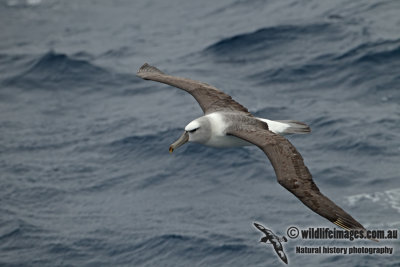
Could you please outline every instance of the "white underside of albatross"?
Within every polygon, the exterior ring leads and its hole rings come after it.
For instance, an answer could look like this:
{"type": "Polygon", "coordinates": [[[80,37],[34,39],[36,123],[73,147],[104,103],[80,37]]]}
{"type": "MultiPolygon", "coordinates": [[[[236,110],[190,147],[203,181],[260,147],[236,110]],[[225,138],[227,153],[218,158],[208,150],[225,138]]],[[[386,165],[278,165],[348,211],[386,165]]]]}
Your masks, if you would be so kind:
{"type": "MultiPolygon", "coordinates": [[[[234,136],[226,135],[226,130],[229,126],[229,118],[225,116],[224,112],[215,112],[202,117],[209,120],[211,128],[211,136],[207,141],[203,142],[197,142],[205,145],[213,147],[224,148],[230,147],[253,146],[254,144],[248,142],[242,139],[238,138],[234,136]]],[[[269,130],[277,134],[283,135],[293,133],[305,133],[301,131],[306,127],[298,122],[293,121],[287,122],[275,121],[262,118],[256,118],[266,123],[267,123],[269,130]]],[[[192,129],[198,128],[200,124],[197,119],[189,123],[185,128],[186,131],[190,131],[192,129]]]]}

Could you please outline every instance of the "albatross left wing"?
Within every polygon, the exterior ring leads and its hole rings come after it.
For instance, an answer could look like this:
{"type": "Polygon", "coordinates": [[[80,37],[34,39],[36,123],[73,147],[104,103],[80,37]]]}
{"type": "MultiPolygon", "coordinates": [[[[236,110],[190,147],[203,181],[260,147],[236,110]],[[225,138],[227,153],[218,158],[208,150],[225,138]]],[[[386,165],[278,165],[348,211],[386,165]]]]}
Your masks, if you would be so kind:
{"type": "Polygon", "coordinates": [[[260,224],[253,222],[255,223],[253,223],[255,227],[261,231],[266,234],[268,234],[267,229],[263,226],[260,224]]]}
{"type": "Polygon", "coordinates": [[[346,212],[324,195],[320,191],[314,182],[308,169],[305,165],[302,157],[293,145],[287,139],[282,136],[275,134],[270,131],[256,127],[231,127],[227,132],[227,134],[235,136],[254,144],[264,151],[271,163],[275,171],[279,183],[294,195],[308,207],[315,212],[340,227],[347,230],[361,230],[365,232],[366,230],[362,225],[346,212]]]}
{"type": "Polygon", "coordinates": [[[167,75],[155,67],[146,63],[137,71],[137,76],[138,76],[146,80],[151,80],[167,84],[184,90],[192,95],[197,101],[205,114],[209,114],[218,111],[238,111],[244,113],[249,116],[252,116],[245,107],[234,100],[228,95],[214,87],[208,84],[190,79],[167,75]]]}

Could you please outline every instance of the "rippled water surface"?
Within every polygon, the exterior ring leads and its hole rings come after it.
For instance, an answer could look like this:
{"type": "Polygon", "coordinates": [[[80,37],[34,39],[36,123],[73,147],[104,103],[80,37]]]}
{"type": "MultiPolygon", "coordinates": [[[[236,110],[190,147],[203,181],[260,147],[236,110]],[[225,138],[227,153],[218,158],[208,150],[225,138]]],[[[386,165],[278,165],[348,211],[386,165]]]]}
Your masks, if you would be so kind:
{"type": "MultiPolygon", "coordinates": [[[[302,227],[334,227],[331,223],[311,211],[277,183],[273,169],[264,154],[256,147],[217,149],[189,143],[169,155],[168,146],[178,138],[187,123],[202,115],[200,107],[190,95],[168,86],[139,79],[134,73],[146,61],[171,74],[201,80],[219,88],[247,107],[255,116],[273,119],[294,119],[308,123],[313,130],[311,134],[288,137],[301,153],[317,184],[324,193],[369,229],[398,229],[400,225],[400,121],[400,1],[303,1],[299,0],[269,1],[185,1],[105,1],[0,0],[0,212],[0,266],[269,266],[282,264],[271,247],[258,243],[261,235],[252,225],[255,220],[283,236],[290,225],[302,227]]],[[[291,266],[399,266],[399,241],[353,241],[315,241],[289,240],[284,246],[291,266]],[[295,246],[394,246],[395,255],[300,255],[295,253],[295,246]]]]}

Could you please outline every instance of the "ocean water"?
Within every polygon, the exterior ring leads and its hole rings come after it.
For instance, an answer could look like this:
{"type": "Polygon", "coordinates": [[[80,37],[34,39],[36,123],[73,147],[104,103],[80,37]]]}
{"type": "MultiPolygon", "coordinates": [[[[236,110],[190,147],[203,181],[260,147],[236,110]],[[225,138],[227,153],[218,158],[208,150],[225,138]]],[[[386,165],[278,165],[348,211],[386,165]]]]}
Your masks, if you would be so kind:
{"type": "MultiPolygon", "coordinates": [[[[255,147],[218,149],[189,143],[169,155],[167,147],[180,136],[185,124],[202,115],[201,109],[190,95],[171,87],[137,78],[135,73],[143,63],[148,62],[171,74],[204,81],[226,92],[257,116],[272,119],[294,119],[308,123],[313,131],[308,135],[293,135],[288,137],[302,155],[320,190],[369,229],[398,229],[400,225],[400,1],[238,0],[213,1],[155,0],[119,1],[0,0],[0,266],[271,266],[283,264],[270,246],[258,242],[262,234],[251,225],[257,221],[279,235],[285,235],[288,227],[334,227],[331,223],[311,211],[277,183],[272,167],[263,153],[255,147]]],[[[399,241],[311,241],[290,239],[283,246],[291,266],[400,266],[399,241]],[[303,255],[295,253],[295,246],[393,246],[395,255],[303,255]]]]}

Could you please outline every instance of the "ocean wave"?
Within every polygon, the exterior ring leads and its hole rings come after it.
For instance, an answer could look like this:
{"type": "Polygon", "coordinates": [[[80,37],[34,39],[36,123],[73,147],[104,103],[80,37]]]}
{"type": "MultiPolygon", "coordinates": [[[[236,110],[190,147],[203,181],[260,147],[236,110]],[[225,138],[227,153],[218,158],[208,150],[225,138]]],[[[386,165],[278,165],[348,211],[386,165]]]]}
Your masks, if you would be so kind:
{"type": "Polygon", "coordinates": [[[365,201],[369,201],[375,203],[377,203],[385,207],[389,207],[396,211],[398,213],[400,213],[400,188],[394,188],[396,189],[391,189],[389,190],[371,193],[365,193],[349,196],[345,198],[348,202],[350,206],[355,206],[359,205],[360,202],[365,201]]]}
{"type": "Polygon", "coordinates": [[[317,149],[325,150],[340,151],[347,151],[350,153],[354,154],[360,153],[364,155],[368,154],[369,155],[375,155],[379,154],[383,155],[387,155],[394,154],[377,144],[365,137],[355,136],[341,136],[334,140],[330,140],[327,142],[316,144],[317,149]]]}
{"type": "Polygon", "coordinates": [[[340,123],[345,123],[349,121],[347,118],[334,118],[326,115],[322,115],[315,118],[311,123],[314,127],[323,128],[329,129],[329,126],[336,125],[337,125],[340,123]]]}
{"type": "Polygon", "coordinates": [[[256,73],[248,76],[248,78],[260,81],[259,84],[262,84],[266,82],[271,83],[275,83],[279,84],[284,83],[292,83],[300,81],[302,82],[309,81],[316,81],[322,78],[328,74],[336,70],[336,66],[331,65],[327,63],[317,62],[311,62],[304,64],[297,64],[289,66],[273,68],[256,73]]]}
{"type": "Polygon", "coordinates": [[[130,157],[139,155],[142,157],[152,157],[159,154],[157,150],[160,149],[168,153],[168,148],[170,144],[175,141],[174,137],[178,138],[183,130],[172,129],[150,133],[145,133],[129,136],[124,136],[114,140],[112,140],[103,146],[102,150],[113,155],[114,155],[113,160],[116,161],[130,161],[130,157]]]}
{"type": "MultiPolygon", "coordinates": [[[[150,256],[155,254],[162,255],[168,255],[169,261],[172,257],[178,259],[181,266],[186,260],[187,264],[191,265],[195,262],[206,265],[204,261],[207,257],[207,261],[217,258],[226,264],[232,263],[232,256],[253,254],[252,248],[240,242],[235,242],[228,240],[231,238],[224,237],[225,243],[221,240],[215,240],[214,238],[206,236],[204,237],[200,237],[178,234],[162,234],[164,235],[155,236],[147,239],[138,244],[135,248],[138,256],[135,263],[139,265],[150,264],[154,263],[154,258],[150,256]],[[147,253],[148,251],[152,251],[152,253],[147,253]]],[[[156,261],[160,261],[159,257],[156,261]]]]}
{"type": "Polygon", "coordinates": [[[64,148],[69,147],[73,147],[83,140],[79,140],[81,139],[68,140],[53,138],[45,137],[41,137],[40,141],[36,140],[29,140],[29,139],[19,142],[11,142],[1,146],[0,151],[4,153],[32,152],[47,151],[53,151],[64,148]]]}
{"type": "MultiPolygon", "coordinates": [[[[354,48],[352,48],[339,55],[330,53],[321,55],[310,59],[306,62],[290,64],[283,67],[279,67],[273,68],[256,73],[248,78],[257,79],[263,79],[268,78],[268,81],[277,82],[295,82],[299,80],[318,80],[333,73],[347,73],[351,71],[352,75],[357,74],[364,76],[364,69],[358,69],[366,64],[384,64],[388,66],[387,62],[398,62],[400,55],[400,40],[396,40],[394,41],[385,41],[373,43],[363,43],[354,48]]],[[[372,68],[379,68],[379,65],[376,65],[372,68]]]]}
{"type": "Polygon", "coordinates": [[[68,89],[76,87],[89,86],[95,86],[101,84],[108,84],[116,81],[116,80],[113,74],[103,68],[94,65],[86,60],[75,58],[66,54],[58,53],[51,51],[34,59],[28,69],[13,77],[5,80],[4,84],[11,86],[15,86],[23,88],[38,89],[56,89],[62,84],[64,88],[68,89]]]}
{"type": "Polygon", "coordinates": [[[319,171],[315,171],[313,175],[315,177],[320,181],[322,181],[328,185],[339,187],[349,187],[355,185],[358,181],[356,177],[364,177],[366,176],[365,172],[353,169],[347,166],[335,165],[336,166],[331,166],[323,168],[319,171]],[[349,177],[353,177],[353,179],[349,179],[349,177]]]}
{"type": "Polygon", "coordinates": [[[7,66],[8,66],[14,62],[26,59],[27,57],[26,55],[18,54],[6,54],[2,53],[1,55],[0,53],[0,66],[4,67],[7,66]]]}
{"type": "Polygon", "coordinates": [[[320,24],[298,25],[282,25],[263,28],[250,33],[246,33],[237,35],[223,39],[207,47],[203,52],[207,53],[219,58],[225,59],[232,63],[238,62],[263,60],[276,54],[277,54],[275,47],[277,48],[287,45],[295,45],[296,41],[300,39],[320,38],[321,35],[325,35],[328,33],[333,34],[337,32],[336,28],[333,24],[325,23],[320,24]]]}
{"type": "Polygon", "coordinates": [[[135,53],[134,52],[131,46],[123,46],[118,48],[112,49],[110,49],[100,55],[100,57],[107,58],[111,58],[113,59],[118,58],[122,58],[131,56],[135,53]]]}
{"type": "Polygon", "coordinates": [[[347,92],[349,98],[359,102],[367,102],[376,103],[376,99],[382,102],[396,101],[400,98],[400,94],[397,88],[400,78],[396,72],[396,66],[400,67],[400,40],[393,41],[383,41],[372,43],[364,43],[348,50],[340,54],[327,53],[313,57],[311,57],[304,61],[292,62],[283,65],[279,64],[267,65],[247,77],[257,84],[262,85],[266,83],[271,84],[277,84],[281,86],[285,84],[296,85],[284,87],[284,91],[296,91],[300,87],[310,90],[316,91],[327,90],[331,91],[333,88],[337,92],[343,89],[347,92]],[[374,75],[366,75],[366,73],[374,73],[374,75]]]}
{"type": "MultiPolygon", "coordinates": [[[[0,227],[1,231],[0,236],[1,246],[7,245],[10,246],[10,243],[14,243],[13,241],[19,238],[23,239],[30,237],[32,233],[38,234],[44,232],[42,229],[35,225],[27,222],[26,220],[20,219],[14,219],[12,220],[7,220],[3,221],[0,227]]],[[[23,243],[19,242],[19,244],[14,244],[15,247],[23,246],[23,243]]]]}
{"type": "Polygon", "coordinates": [[[334,58],[335,61],[339,61],[346,60],[346,62],[350,60],[354,63],[383,63],[387,64],[388,62],[397,61],[400,57],[400,39],[395,40],[382,40],[375,42],[371,42],[363,43],[349,50],[334,58]]]}
{"type": "Polygon", "coordinates": [[[207,51],[229,53],[233,54],[241,50],[243,52],[242,48],[246,51],[254,51],[260,48],[264,49],[273,44],[285,42],[290,42],[299,37],[303,37],[308,34],[316,34],[327,31],[331,28],[330,24],[324,23],[326,24],[297,25],[282,25],[260,29],[250,33],[241,34],[226,38],[211,45],[205,49],[207,51]]]}
{"type": "Polygon", "coordinates": [[[31,65],[34,60],[34,57],[30,55],[24,54],[18,54],[0,53],[0,71],[2,74],[0,78],[0,82],[10,79],[20,74],[22,69],[23,71],[27,66],[31,65]]]}
{"type": "Polygon", "coordinates": [[[110,142],[109,145],[111,147],[127,147],[141,145],[148,142],[155,143],[160,143],[164,142],[167,137],[174,136],[174,134],[178,132],[179,131],[180,132],[183,130],[174,129],[170,129],[172,130],[168,130],[160,131],[156,132],[139,134],[121,138],[122,139],[115,140],[110,142]]]}
{"type": "Polygon", "coordinates": [[[7,229],[3,229],[6,227],[2,226],[3,230],[2,228],[0,236],[0,241],[5,242],[6,242],[7,239],[16,239],[22,237],[21,231],[22,232],[20,227],[16,225],[15,225],[12,227],[7,229]]]}

